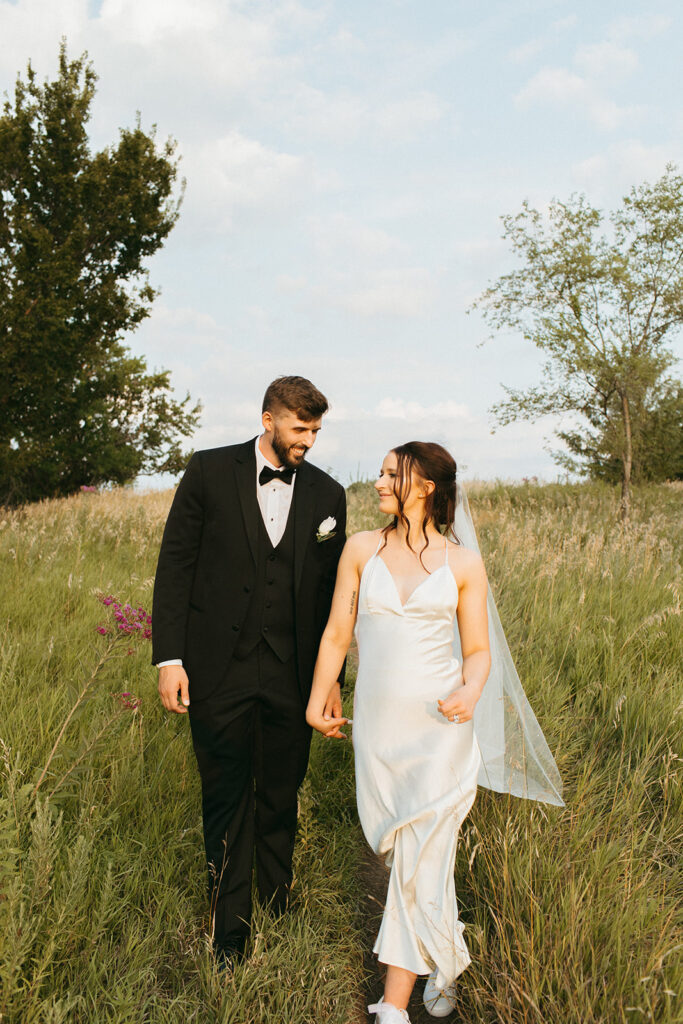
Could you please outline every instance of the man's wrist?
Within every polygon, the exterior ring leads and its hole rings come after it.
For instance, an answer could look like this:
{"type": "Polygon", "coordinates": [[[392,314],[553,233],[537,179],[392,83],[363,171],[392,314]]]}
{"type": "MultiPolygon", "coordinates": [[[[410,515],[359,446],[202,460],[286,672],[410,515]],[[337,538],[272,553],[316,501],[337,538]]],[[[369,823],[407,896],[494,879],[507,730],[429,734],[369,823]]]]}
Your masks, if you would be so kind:
{"type": "Polygon", "coordinates": [[[183,663],[181,659],[173,659],[164,661],[157,663],[157,668],[161,668],[167,666],[177,666],[182,667],[183,663]]]}

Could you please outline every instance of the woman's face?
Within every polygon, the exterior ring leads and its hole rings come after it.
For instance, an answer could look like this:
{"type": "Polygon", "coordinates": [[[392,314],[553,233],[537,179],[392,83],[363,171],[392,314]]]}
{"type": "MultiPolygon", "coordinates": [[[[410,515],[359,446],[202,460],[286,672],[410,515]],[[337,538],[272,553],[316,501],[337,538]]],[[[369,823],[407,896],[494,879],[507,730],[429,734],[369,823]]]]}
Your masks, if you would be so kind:
{"type": "MultiPolygon", "coordinates": [[[[395,491],[398,462],[395,452],[389,451],[385,457],[378,477],[374,485],[379,497],[379,511],[389,515],[399,515],[399,505],[395,491]]],[[[404,499],[404,511],[408,514],[415,504],[424,499],[424,483],[411,471],[409,490],[404,499]]]]}
{"type": "Polygon", "coordinates": [[[380,472],[374,485],[379,497],[379,511],[390,515],[398,513],[398,503],[395,494],[395,487],[397,464],[397,458],[394,452],[390,451],[384,458],[380,472]]]}

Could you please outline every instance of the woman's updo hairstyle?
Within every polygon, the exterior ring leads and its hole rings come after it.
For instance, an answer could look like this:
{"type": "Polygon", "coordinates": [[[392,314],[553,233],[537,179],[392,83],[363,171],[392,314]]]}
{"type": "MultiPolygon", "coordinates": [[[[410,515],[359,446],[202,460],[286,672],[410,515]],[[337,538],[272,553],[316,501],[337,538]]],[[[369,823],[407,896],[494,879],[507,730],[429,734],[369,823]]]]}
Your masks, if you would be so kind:
{"type": "Polygon", "coordinates": [[[442,534],[451,529],[451,536],[457,541],[452,529],[455,514],[457,465],[450,453],[438,443],[413,441],[391,449],[397,458],[397,469],[395,481],[395,494],[399,508],[398,513],[385,529],[385,543],[389,532],[397,527],[399,520],[407,531],[409,547],[409,523],[404,511],[404,504],[410,490],[412,475],[434,483],[434,490],[426,496],[423,521],[420,527],[427,543],[427,526],[431,521],[442,534]]]}

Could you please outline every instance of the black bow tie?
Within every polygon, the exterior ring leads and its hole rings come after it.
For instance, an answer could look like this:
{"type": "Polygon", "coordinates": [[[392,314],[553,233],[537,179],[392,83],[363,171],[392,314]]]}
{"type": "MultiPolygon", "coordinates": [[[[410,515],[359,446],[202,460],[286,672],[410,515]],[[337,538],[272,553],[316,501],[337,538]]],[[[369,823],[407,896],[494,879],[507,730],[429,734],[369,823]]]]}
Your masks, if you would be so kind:
{"type": "Polygon", "coordinates": [[[264,466],[261,470],[259,476],[259,484],[264,485],[273,480],[278,480],[288,485],[291,484],[294,473],[293,468],[285,468],[281,470],[277,470],[268,466],[264,466]]]}

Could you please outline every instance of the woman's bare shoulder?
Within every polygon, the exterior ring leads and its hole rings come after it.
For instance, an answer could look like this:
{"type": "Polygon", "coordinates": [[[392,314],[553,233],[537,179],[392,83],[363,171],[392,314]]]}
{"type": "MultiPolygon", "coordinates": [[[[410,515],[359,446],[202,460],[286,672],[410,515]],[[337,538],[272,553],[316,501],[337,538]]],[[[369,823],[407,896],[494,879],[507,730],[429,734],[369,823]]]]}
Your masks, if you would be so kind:
{"type": "Polygon", "coordinates": [[[486,578],[484,563],[480,553],[450,540],[448,540],[448,556],[449,564],[460,585],[467,582],[486,578]]]}
{"type": "Polygon", "coordinates": [[[381,533],[380,529],[372,531],[360,531],[348,537],[342,554],[342,563],[349,568],[354,567],[356,572],[360,575],[366,563],[374,553],[379,543],[381,533]]]}
{"type": "Polygon", "coordinates": [[[373,553],[380,540],[382,531],[379,529],[374,530],[360,531],[349,536],[346,542],[346,548],[350,553],[361,557],[369,553],[373,553]]]}

